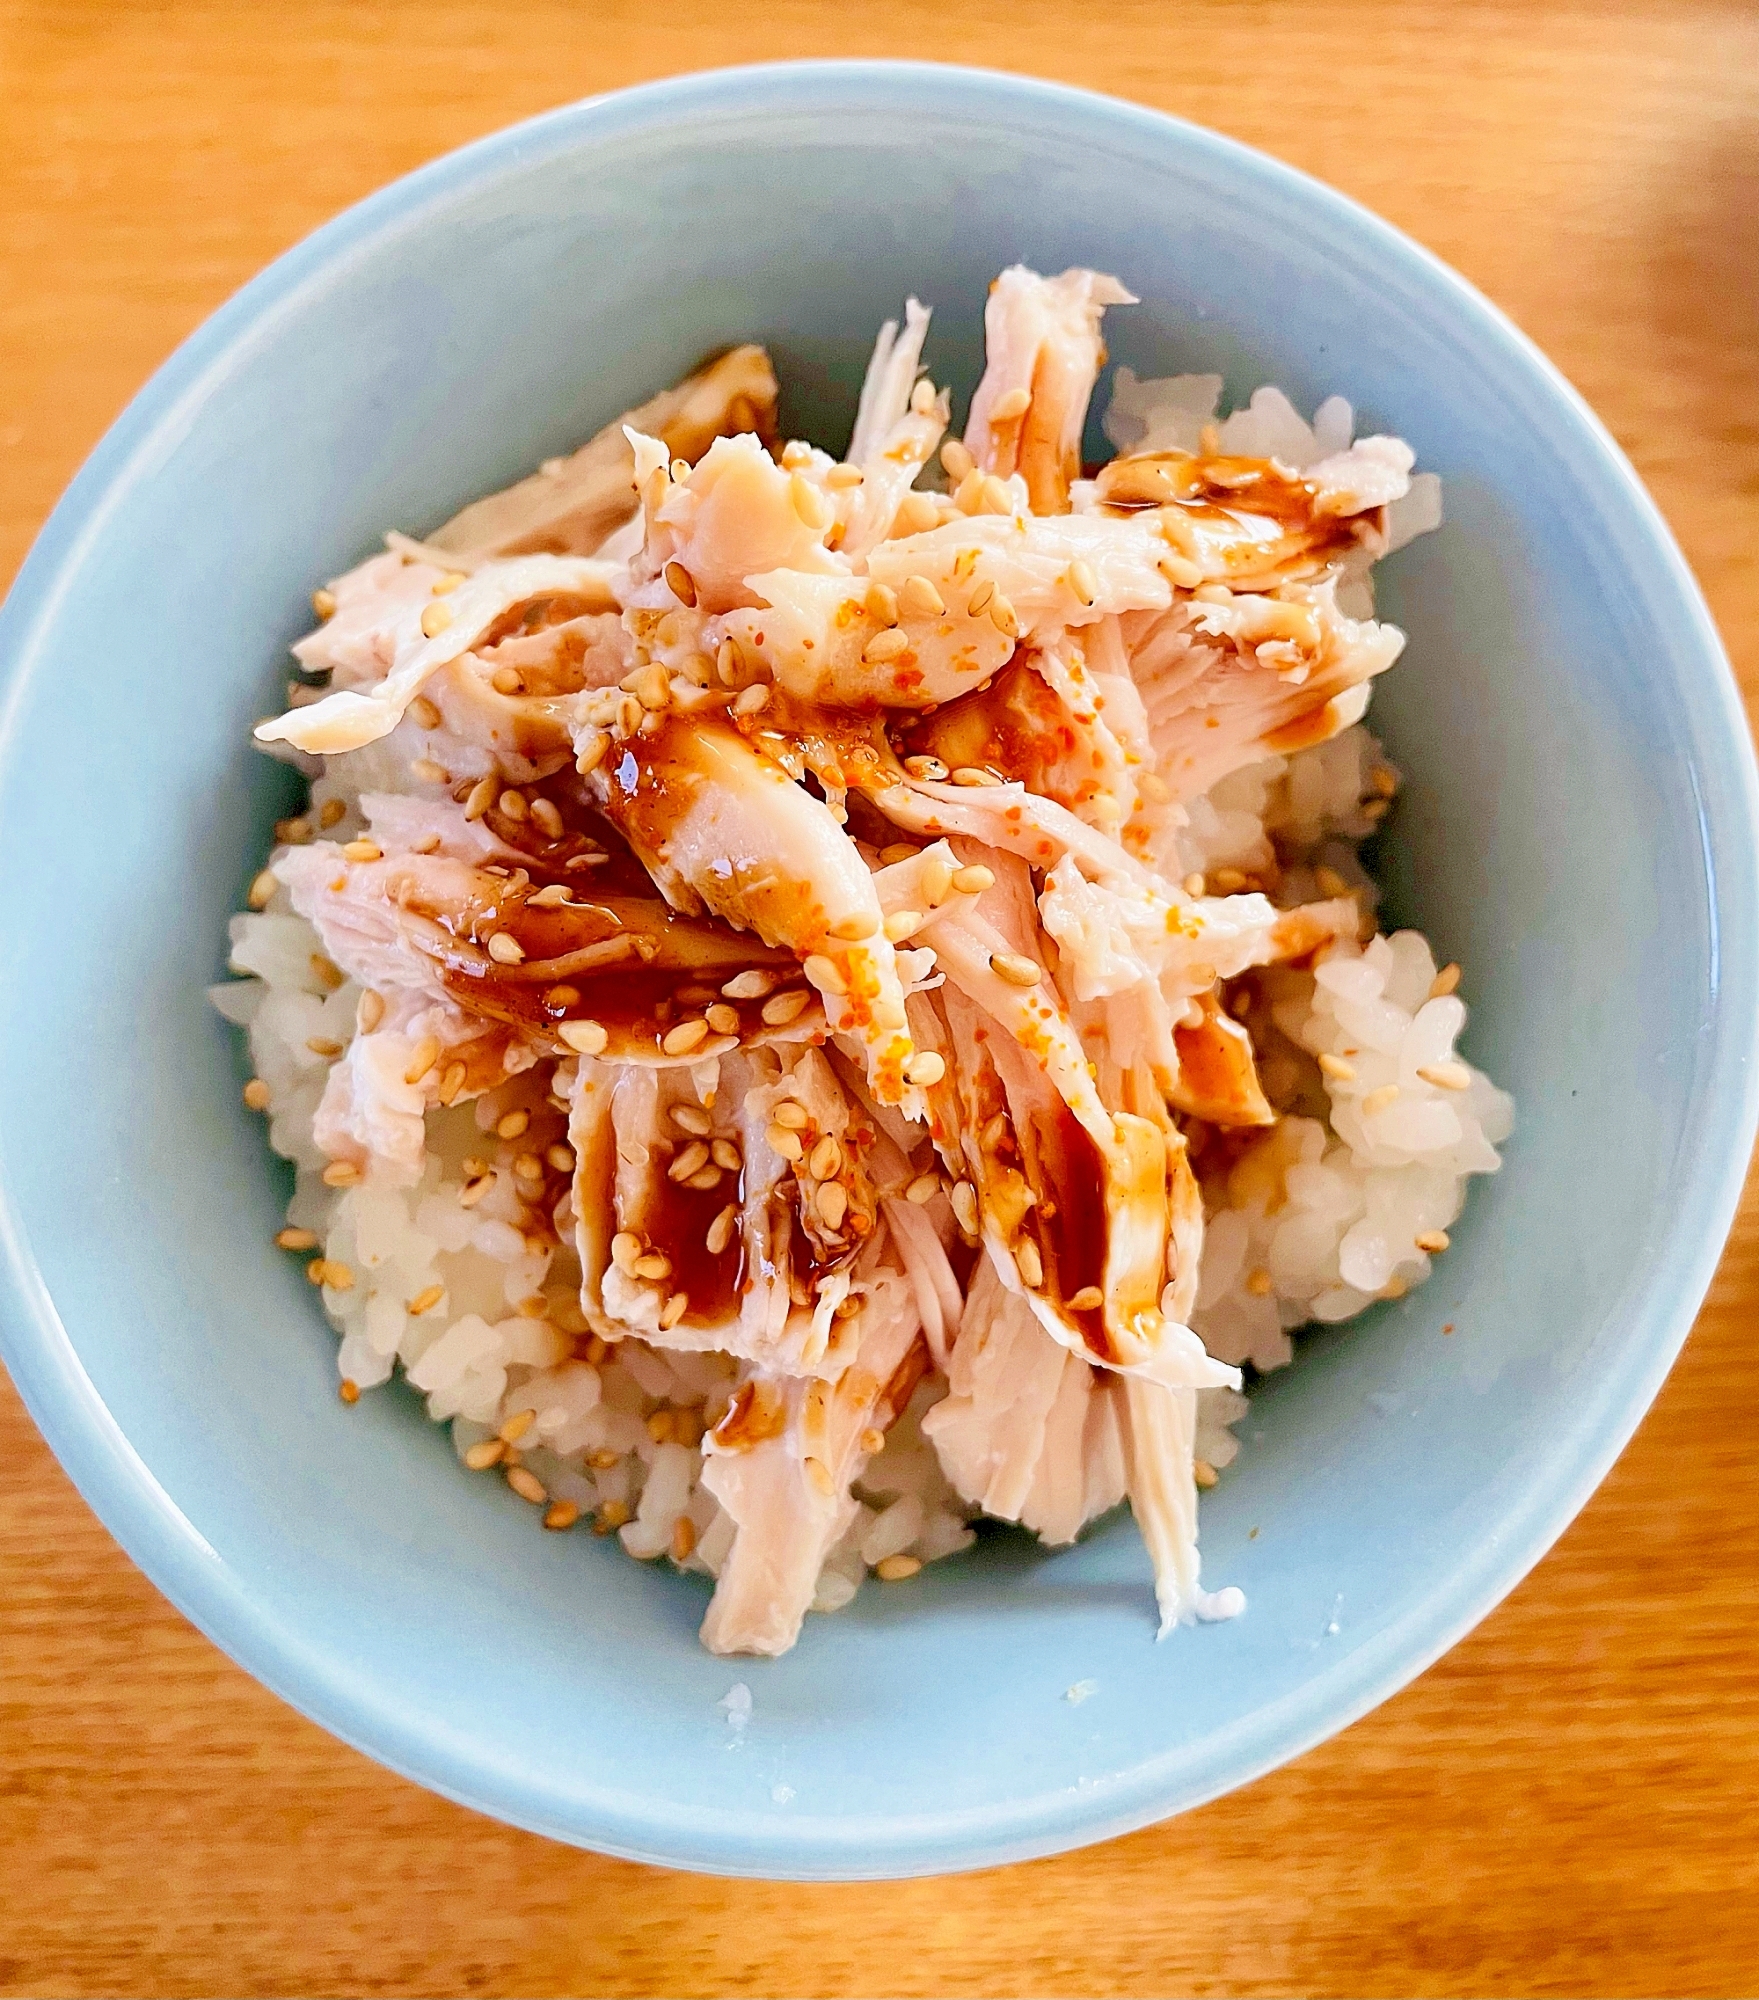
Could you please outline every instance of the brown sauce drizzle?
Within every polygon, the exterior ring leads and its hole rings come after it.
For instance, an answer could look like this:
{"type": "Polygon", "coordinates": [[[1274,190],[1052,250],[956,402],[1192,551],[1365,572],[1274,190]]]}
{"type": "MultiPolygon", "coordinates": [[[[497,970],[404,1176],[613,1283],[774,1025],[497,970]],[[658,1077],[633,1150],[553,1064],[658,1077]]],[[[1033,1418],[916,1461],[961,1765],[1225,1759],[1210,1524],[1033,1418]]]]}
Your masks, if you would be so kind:
{"type": "Polygon", "coordinates": [[[1009,664],[985,686],[960,695],[902,735],[903,753],[936,755],[952,769],[968,766],[988,769],[1037,789],[1052,770],[1080,748],[1082,739],[1073,715],[1041,676],[1023,664],[1009,664]]]}
{"type": "Polygon", "coordinates": [[[740,1300],[747,1288],[744,1229],[736,1226],[727,1247],[717,1255],[707,1248],[707,1237],[714,1220],[731,1202],[743,1212],[744,1171],[724,1173],[716,1187],[701,1190],[670,1180],[661,1169],[650,1181],[640,1215],[627,1218],[628,1225],[644,1236],[653,1249],[666,1256],[673,1265],[667,1291],[684,1293],[689,1301],[681,1323],[694,1328],[721,1327],[737,1315],[740,1300]]]}

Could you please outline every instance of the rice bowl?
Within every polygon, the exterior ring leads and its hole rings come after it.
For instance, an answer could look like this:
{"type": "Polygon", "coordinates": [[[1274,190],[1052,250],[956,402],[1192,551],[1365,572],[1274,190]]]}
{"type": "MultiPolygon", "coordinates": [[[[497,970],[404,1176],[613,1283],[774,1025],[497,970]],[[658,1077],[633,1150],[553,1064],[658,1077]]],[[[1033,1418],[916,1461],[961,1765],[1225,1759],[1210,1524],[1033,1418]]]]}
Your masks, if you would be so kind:
{"type": "Polygon", "coordinates": [[[1509,1588],[1583,1501],[1651,1398],[1707,1280],[1751,1132],[1752,781],[1724,666],[1691,584],[1630,472],[1562,383],[1484,303],[1392,232],[1283,169],[1150,113],[1018,81],[904,67],[831,65],[682,81],[566,113],[445,162],[334,225],[229,307],[144,395],[67,498],[3,614],[10,706],[0,823],[16,844],[54,816],[55,741],[96,711],[139,716],[129,733],[87,732],[92,813],[64,827],[57,868],[15,882],[18,936],[57,944],[7,985],[15,1032],[0,1071],[8,1262],[7,1361],[63,1463],[154,1580],[254,1672],[338,1733],[439,1789],[560,1837],[672,1864],[791,1875],[885,1874],[996,1862],[1123,1830],[1229,1787],[1339,1727],[1419,1669],[1509,1588]],[[1126,1520],[1044,1558],[1003,1537],[808,1625],[810,1643],[745,1674],[755,1703],[733,1756],[727,1668],[695,1647],[705,1588],[588,1539],[540,1535],[523,1500],[485,1494],[393,1393],[340,1410],[312,1291],[279,1250],[258,1125],[215,1060],[230,1037],[188,985],[243,891],[237,861],[300,803],[239,748],[262,705],[266,631],[291,639],[312,577],[341,570],[391,522],[430,519],[572,443],[727,338],[806,326],[812,339],[777,363],[803,396],[796,434],[840,438],[874,327],[914,285],[953,311],[952,352],[977,353],[955,303],[1018,254],[1051,269],[1087,253],[1156,298],[1225,301],[1214,318],[1119,325],[1116,358],[1143,379],[1223,371],[1235,395],[1278,380],[1301,410],[1381,384],[1374,427],[1403,429],[1446,483],[1449,525],[1388,564],[1385,610],[1415,641],[1377,699],[1376,724],[1407,781],[1380,858],[1389,930],[1417,923],[1469,969],[1472,1054],[1520,1100],[1520,1142],[1494,1187],[1480,1187],[1434,1280],[1263,1378],[1239,1457],[1203,1502],[1205,1572],[1246,1589],[1247,1617],[1148,1645],[1148,1568],[1126,1520]],[[877,235],[844,293],[791,283],[804,246],[828,254],[856,191],[883,182],[908,246],[877,235]],[[596,318],[547,280],[609,228],[628,247],[596,318]],[[623,285],[645,306],[683,261],[725,290],[673,295],[636,356],[619,346],[623,285]],[[761,190],[804,143],[813,163],[784,227],[761,190]],[[1030,160],[1038,206],[1030,243],[994,177],[1030,160]],[[73,1023],[87,1056],[81,1092],[37,1056],[73,1023]],[[603,401],[576,404],[585,336],[603,401]],[[567,1578],[592,1565],[593,1618],[567,1578]],[[127,611],[126,659],[104,636],[127,611]]]}

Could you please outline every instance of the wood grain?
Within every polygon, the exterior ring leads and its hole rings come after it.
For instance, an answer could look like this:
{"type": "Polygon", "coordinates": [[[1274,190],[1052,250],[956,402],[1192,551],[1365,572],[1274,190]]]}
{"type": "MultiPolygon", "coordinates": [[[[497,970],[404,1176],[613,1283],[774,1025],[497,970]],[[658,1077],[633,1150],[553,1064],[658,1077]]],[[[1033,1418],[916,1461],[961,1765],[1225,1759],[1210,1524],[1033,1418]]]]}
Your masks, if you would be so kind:
{"type": "MultiPolygon", "coordinates": [[[[1409,1690],[1301,1762],[1182,1820],[1081,1855],[957,1880],[855,1889],[730,1885],[595,1859],[507,1830],[424,1794],[327,1738],[245,1678],[163,1603],[95,1524],[3,1387],[0,1426],[0,1992],[8,1994],[1129,1994],[1725,1994],[1759,1983],[1759,1558],[1759,1204],[1749,1199],[1695,1336],[1640,1436],[1561,1546],[1484,1626],[1409,1690]]],[[[1759,23],[1744,5],[1491,6],[1247,0],[907,0],[835,10],[802,0],[595,4],[38,4],[0,0],[0,576],[9,575],[67,478],[148,371],[242,280],[343,204],[452,145],[555,103],[680,68],[807,53],[906,54],[990,63],[1106,88],[1228,130],[1342,187],[1434,247],[1512,313],[1588,395],[1647,477],[1705,585],[1750,698],[1759,684],[1759,23]]]]}

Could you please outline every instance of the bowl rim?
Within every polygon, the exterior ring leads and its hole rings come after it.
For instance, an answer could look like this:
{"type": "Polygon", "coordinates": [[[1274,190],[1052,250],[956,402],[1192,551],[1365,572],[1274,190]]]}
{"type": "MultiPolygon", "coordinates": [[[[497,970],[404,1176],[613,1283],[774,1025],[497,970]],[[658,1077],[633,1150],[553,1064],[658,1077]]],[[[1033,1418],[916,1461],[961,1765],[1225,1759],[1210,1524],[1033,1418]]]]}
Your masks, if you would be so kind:
{"type": "Polygon", "coordinates": [[[441,1795],[532,1831],[626,1859],[729,1875],[845,1881],[950,1872],[1038,1857],[1138,1829],[1252,1781],[1352,1723],[1426,1669],[1509,1593],[1563,1533],[1629,1440],[1679,1352],[1712,1277],[1744,1183],[1759,1104],[1759,906],[1759,781],[1737,685],[1702,595],[1660,512],[1609,433],[1562,374],[1504,313],[1432,253],[1348,197],[1256,149],[1188,121],[1099,93],[995,70],[903,60],[836,59],[754,64],[678,75],[569,103],[484,136],[375,190],[281,254],[189,335],[131,399],[53,508],[0,608],[0,783],[4,783],[35,653],[114,503],[149,471],[154,440],[193,415],[213,379],[246,356],[252,332],[341,264],[372,253],[379,237],[492,174],[663,126],[695,111],[753,116],[825,106],[836,95],[865,107],[958,109],[979,120],[1053,118],[1177,148],[1326,215],[1441,300],[1448,314],[1522,371],[1576,435],[1579,465],[1623,510],[1685,615],[1676,650],[1693,661],[1688,691],[1716,798],[1697,797],[1707,887],[1716,1027],[1693,1093],[1704,1118],[1665,1254],[1627,1310],[1618,1364],[1551,1460],[1468,1561],[1342,1663],[1222,1734],[1195,1768],[1159,1756],[1089,1797],[1029,1795],[984,1810],[832,1821],[762,1818],[579,1792],[564,1797],[398,1712],[260,1607],[154,1479],[87,1377],[29,1248],[0,1137],[0,1355],[45,1440],[103,1524],[157,1587],[224,1652],[289,1704],[365,1754],[441,1795]]]}

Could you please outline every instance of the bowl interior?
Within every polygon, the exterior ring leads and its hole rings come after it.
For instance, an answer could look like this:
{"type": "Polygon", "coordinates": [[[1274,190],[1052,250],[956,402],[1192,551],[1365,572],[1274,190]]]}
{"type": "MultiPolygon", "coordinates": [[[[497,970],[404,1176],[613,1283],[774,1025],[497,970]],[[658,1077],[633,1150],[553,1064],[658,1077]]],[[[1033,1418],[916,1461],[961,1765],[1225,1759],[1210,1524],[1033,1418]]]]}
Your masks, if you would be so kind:
{"type": "Polygon", "coordinates": [[[1474,295],[1393,233],[1285,170],[1185,126],[1071,92],[962,72],[851,64],[693,78],[563,113],[444,161],[331,225],[235,300],[145,392],[55,517],[5,617],[0,850],[10,857],[0,1084],[9,1363],[54,1445],[127,1548],[226,1648],[334,1730],[439,1789],[560,1837],[675,1864],[806,1876],[898,1873],[1003,1860],[1123,1829],[1224,1789],[1342,1725],[1423,1665],[1515,1581],[1580,1504],[1652,1396],[1708,1278],[1749,1138],[1754,909],[1746,742],[1697,596],[1631,475],[1564,387],[1474,295]],[[468,1480],[402,1389],[338,1405],[331,1336],[294,1264],[269,1247],[282,1186],[238,1097],[240,1052],[200,993],[291,781],[245,746],[251,721],[272,708],[310,588],[397,526],[419,532],[737,338],[771,344],[794,431],[840,444],[873,330],[913,290],[936,308],[929,358],[962,397],[976,377],[986,282],[1009,261],[1115,269],[1144,300],[1108,320],[1113,359],[1144,373],[1220,369],[1234,397],[1276,380],[1305,408],[1335,390],[1445,476],[1448,525],[1384,567],[1382,609],[1412,635],[1371,716],[1410,781],[1385,842],[1395,909],[1465,963],[1469,1053],[1517,1094],[1520,1123],[1501,1177],[1479,1185],[1434,1282],[1352,1328],[1320,1337],[1256,1395],[1240,1460],[1202,1510],[1206,1577],[1246,1589],[1246,1617],[1153,1644],[1147,1565],[1127,1517],[1058,1555],[1000,1535],[901,1588],[871,1587],[778,1663],[711,1660],[694,1639],[706,1591],[583,1535],[549,1537],[505,1489],[468,1480]],[[755,1705],[741,1733],[716,1705],[742,1679],[755,1705]]]}

